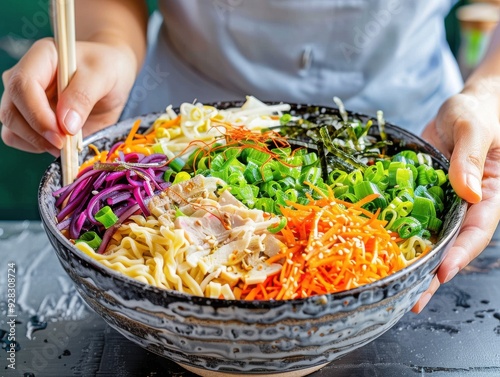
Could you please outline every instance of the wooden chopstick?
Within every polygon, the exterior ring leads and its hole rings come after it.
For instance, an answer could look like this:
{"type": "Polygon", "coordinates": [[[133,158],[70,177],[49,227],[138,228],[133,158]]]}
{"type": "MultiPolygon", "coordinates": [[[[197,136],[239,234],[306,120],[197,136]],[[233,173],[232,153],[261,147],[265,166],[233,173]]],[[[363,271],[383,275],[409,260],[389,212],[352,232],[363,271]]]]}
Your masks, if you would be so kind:
{"type": "MultiPolygon", "coordinates": [[[[59,96],[68,85],[76,70],[76,53],[75,48],[76,42],[75,31],[74,0],[53,0],[52,4],[54,24],[54,34],[58,52],[58,73],[57,77],[58,91],[59,96]]],[[[63,147],[61,151],[61,163],[62,169],[63,185],[67,185],[74,181],[77,175],[79,167],[79,155],[82,145],[82,136],[81,131],[75,136],[66,135],[63,147]]]]}

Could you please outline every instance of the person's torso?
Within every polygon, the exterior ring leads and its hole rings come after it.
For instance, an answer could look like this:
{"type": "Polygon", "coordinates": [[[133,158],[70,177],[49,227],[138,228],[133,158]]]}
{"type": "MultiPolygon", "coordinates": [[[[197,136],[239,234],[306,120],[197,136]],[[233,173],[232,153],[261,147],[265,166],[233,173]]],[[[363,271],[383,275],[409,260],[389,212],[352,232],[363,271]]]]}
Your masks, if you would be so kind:
{"type": "Polygon", "coordinates": [[[323,104],[332,104],[331,99],[335,94],[357,110],[363,110],[370,101],[370,107],[386,108],[390,106],[408,107],[410,103],[421,101],[422,97],[438,91],[443,72],[443,49],[445,45],[443,20],[452,5],[452,0],[421,1],[411,0],[258,0],[161,0],[159,6],[164,18],[166,36],[178,56],[202,75],[230,90],[254,95],[264,99],[323,104]]]}

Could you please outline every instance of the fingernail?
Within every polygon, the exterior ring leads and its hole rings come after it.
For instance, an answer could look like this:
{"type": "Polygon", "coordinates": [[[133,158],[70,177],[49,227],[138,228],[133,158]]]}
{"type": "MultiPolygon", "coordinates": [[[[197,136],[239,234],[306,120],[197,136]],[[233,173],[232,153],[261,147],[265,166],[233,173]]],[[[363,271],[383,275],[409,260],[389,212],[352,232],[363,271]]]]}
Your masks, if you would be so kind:
{"type": "Polygon", "coordinates": [[[482,188],[481,183],[477,177],[469,174],[467,177],[467,186],[478,196],[479,200],[481,199],[482,195],[482,188]]]}
{"type": "Polygon", "coordinates": [[[81,126],[81,118],[79,114],[75,111],[71,109],[69,109],[64,118],[63,123],[66,129],[70,134],[74,135],[80,130],[81,126]]]}
{"type": "Polygon", "coordinates": [[[423,310],[430,300],[432,296],[430,293],[424,293],[420,298],[417,303],[418,308],[417,309],[418,313],[419,313],[423,310]]]}
{"type": "Polygon", "coordinates": [[[60,149],[63,147],[64,141],[61,136],[57,133],[52,131],[45,131],[47,132],[43,133],[43,137],[53,145],[56,149],[60,149]]]}
{"type": "Polygon", "coordinates": [[[458,272],[459,270],[458,266],[457,268],[452,269],[446,276],[443,282],[444,283],[446,283],[453,279],[458,272]]]}

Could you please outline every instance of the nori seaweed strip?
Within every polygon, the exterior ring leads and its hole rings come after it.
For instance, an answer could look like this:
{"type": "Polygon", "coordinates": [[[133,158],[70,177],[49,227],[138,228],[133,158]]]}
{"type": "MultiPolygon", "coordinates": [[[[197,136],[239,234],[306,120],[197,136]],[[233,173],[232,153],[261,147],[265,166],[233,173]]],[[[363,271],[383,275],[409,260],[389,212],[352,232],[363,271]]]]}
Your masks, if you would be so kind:
{"type": "Polygon", "coordinates": [[[332,140],[326,127],[320,128],[320,133],[322,137],[322,140],[325,146],[331,154],[332,153],[338,159],[347,164],[350,165],[350,171],[356,169],[360,169],[363,173],[367,167],[367,165],[350,156],[346,153],[337,147],[335,145],[332,140]]]}
{"type": "Polygon", "coordinates": [[[385,140],[383,141],[379,141],[371,145],[370,144],[370,148],[374,149],[376,148],[381,149],[394,144],[393,143],[391,140],[385,140]]]}
{"type": "Polygon", "coordinates": [[[320,159],[320,163],[322,171],[323,181],[326,182],[328,181],[328,173],[329,175],[328,165],[326,159],[326,154],[324,146],[324,144],[322,141],[318,141],[317,144],[318,158],[320,159]]]}
{"type": "Polygon", "coordinates": [[[342,159],[332,154],[327,154],[326,157],[327,162],[329,166],[330,166],[332,170],[337,169],[339,169],[349,173],[355,170],[356,170],[356,168],[342,159]]]}

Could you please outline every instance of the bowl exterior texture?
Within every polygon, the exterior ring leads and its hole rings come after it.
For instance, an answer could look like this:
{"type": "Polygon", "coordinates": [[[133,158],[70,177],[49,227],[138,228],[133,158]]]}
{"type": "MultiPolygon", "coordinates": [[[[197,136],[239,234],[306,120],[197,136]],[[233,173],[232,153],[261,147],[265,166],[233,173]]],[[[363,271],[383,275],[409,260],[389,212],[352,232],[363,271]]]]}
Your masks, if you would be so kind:
{"type": "MultiPolygon", "coordinates": [[[[459,200],[455,201],[447,216],[441,238],[434,250],[403,270],[381,281],[346,292],[317,296],[299,300],[258,302],[216,300],[190,296],[145,285],[108,269],[78,251],[56,228],[53,191],[61,186],[60,164],[57,160],[47,169],[39,188],[39,202],[41,217],[48,236],[63,267],[75,283],[77,289],[86,302],[112,326],[129,339],[149,350],[184,365],[220,372],[237,373],[280,373],[304,369],[327,363],[371,341],[392,327],[416,302],[419,296],[429,285],[439,264],[457,235],[467,207],[459,200]]],[[[393,138],[406,141],[406,148],[417,148],[432,155],[437,165],[446,168],[447,161],[439,152],[415,136],[397,127],[387,125],[387,133],[393,138]]],[[[87,138],[86,142],[109,148],[116,138],[125,136],[134,120],[127,120],[87,138]]],[[[142,117],[142,126],[147,127],[157,118],[156,113],[142,117]]],[[[310,112],[310,107],[297,105],[293,108],[299,113],[310,112]]],[[[322,111],[336,112],[336,109],[316,109],[322,111]]],[[[362,115],[353,114],[366,120],[362,115]]]]}

